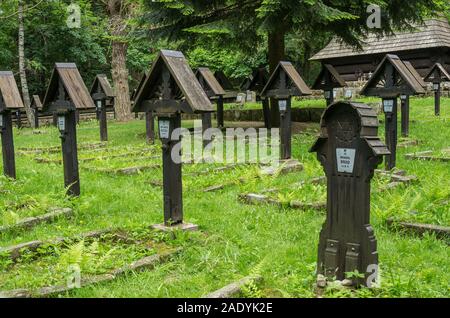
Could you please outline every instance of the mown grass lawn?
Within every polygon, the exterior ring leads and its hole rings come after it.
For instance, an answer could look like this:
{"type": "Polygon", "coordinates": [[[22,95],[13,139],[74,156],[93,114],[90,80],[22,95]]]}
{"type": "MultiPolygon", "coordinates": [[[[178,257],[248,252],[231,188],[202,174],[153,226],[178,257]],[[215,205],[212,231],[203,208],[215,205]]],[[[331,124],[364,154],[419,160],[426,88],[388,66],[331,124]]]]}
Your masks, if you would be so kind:
{"type": "MultiPolygon", "coordinates": [[[[325,214],[310,210],[304,212],[271,206],[247,206],[237,200],[240,193],[260,193],[273,187],[280,191],[275,196],[281,200],[316,201],[325,199],[325,187],[309,185],[299,186],[299,182],[323,175],[322,169],[313,154],[307,152],[316,137],[301,133],[293,138],[293,157],[305,165],[304,171],[283,176],[255,178],[259,173],[257,167],[245,166],[230,171],[193,174],[211,167],[210,165],[186,165],[184,169],[184,202],[185,220],[200,225],[200,232],[162,236],[161,240],[170,245],[182,247],[182,251],[175,259],[152,270],[127,275],[114,281],[80,289],[63,295],[69,297],[199,297],[250,274],[259,274],[265,277],[261,289],[243,296],[296,297],[315,297],[314,288],[318,238],[325,214]],[[227,183],[225,188],[216,192],[204,193],[205,187],[227,183]],[[239,178],[246,178],[246,183],[238,182],[239,178]]],[[[82,196],[69,201],[64,195],[62,166],[56,163],[48,164],[37,163],[33,158],[42,157],[60,159],[61,154],[23,154],[18,152],[19,148],[60,146],[59,133],[54,127],[39,129],[44,133],[37,135],[28,129],[14,130],[18,181],[0,180],[0,225],[8,225],[28,216],[43,214],[50,207],[73,207],[76,214],[72,219],[61,219],[54,223],[40,225],[30,230],[0,234],[0,243],[2,247],[34,240],[45,240],[63,236],[70,237],[92,230],[120,227],[136,235],[143,235],[151,224],[162,223],[162,188],[150,185],[150,181],[161,180],[161,169],[153,169],[134,176],[111,175],[86,169],[83,167],[120,168],[160,162],[160,145],[150,146],[146,144],[143,135],[145,124],[142,120],[123,124],[110,121],[108,150],[80,150],[80,158],[102,157],[143,150],[144,154],[80,163],[82,196]]],[[[420,145],[398,150],[398,167],[419,178],[418,183],[384,192],[376,192],[387,182],[377,176],[373,183],[372,206],[372,221],[378,241],[382,282],[381,288],[351,292],[347,290],[329,289],[324,296],[333,297],[448,297],[450,293],[450,254],[447,242],[435,238],[431,235],[416,237],[390,231],[385,224],[387,218],[450,226],[450,167],[449,162],[407,161],[403,155],[417,151],[432,150],[439,153],[450,146],[450,99],[443,99],[441,117],[434,117],[433,98],[412,99],[410,138],[418,140],[420,145]]],[[[143,254],[134,247],[102,245],[95,251],[89,243],[85,248],[73,245],[40,261],[30,257],[15,265],[8,264],[3,257],[0,261],[0,278],[9,280],[0,284],[5,289],[36,287],[40,284],[52,284],[52,269],[70,262],[84,262],[82,269],[90,266],[99,256],[109,266],[143,254]],[[108,254],[108,248],[115,250],[108,254]]],[[[78,132],[78,143],[99,142],[97,122],[81,123],[78,132]]],[[[384,136],[384,130],[381,126],[379,134],[384,136]]]]}

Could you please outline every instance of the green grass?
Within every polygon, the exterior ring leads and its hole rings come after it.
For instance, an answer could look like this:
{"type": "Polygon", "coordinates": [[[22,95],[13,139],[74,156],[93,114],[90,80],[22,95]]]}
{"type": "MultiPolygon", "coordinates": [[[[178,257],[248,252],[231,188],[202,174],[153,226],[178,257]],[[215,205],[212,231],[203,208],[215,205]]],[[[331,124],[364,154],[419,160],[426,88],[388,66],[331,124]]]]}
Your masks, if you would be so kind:
{"type": "MultiPolygon", "coordinates": [[[[275,178],[253,178],[259,174],[255,166],[247,166],[224,172],[217,172],[196,176],[190,174],[219,166],[198,164],[184,166],[184,204],[185,220],[200,225],[201,233],[180,234],[168,239],[167,243],[183,247],[183,252],[172,261],[159,266],[154,270],[124,276],[112,282],[88,287],[68,293],[66,297],[200,297],[246,275],[257,273],[262,275],[265,281],[258,291],[253,285],[248,295],[283,297],[314,297],[314,288],[318,238],[325,216],[315,211],[303,212],[271,206],[246,206],[237,201],[238,194],[248,192],[259,193],[266,189],[278,188],[283,199],[305,201],[323,199],[326,189],[321,186],[292,187],[298,183],[324,174],[314,155],[307,152],[316,137],[306,134],[293,137],[293,157],[304,163],[305,171],[275,178]],[[203,193],[204,188],[219,184],[230,184],[219,192],[203,193]],[[238,179],[244,177],[248,182],[241,184],[238,179]]],[[[450,99],[442,99],[442,117],[435,118],[432,98],[412,99],[410,138],[420,140],[419,146],[398,150],[398,167],[419,178],[419,183],[379,194],[375,192],[388,181],[378,177],[373,181],[372,208],[372,220],[377,238],[382,274],[382,287],[375,290],[364,289],[354,292],[330,289],[325,295],[331,297],[449,297],[450,255],[447,244],[429,235],[421,238],[393,232],[387,229],[384,221],[389,218],[450,226],[450,165],[444,162],[406,161],[404,154],[416,151],[432,150],[437,153],[450,146],[450,99]]],[[[162,188],[150,186],[149,181],[162,179],[162,169],[150,170],[134,176],[117,176],[87,171],[84,167],[115,168],[160,163],[160,159],[121,158],[90,162],[80,162],[82,196],[69,201],[64,195],[62,166],[57,164],[40,164],[34,161],[34,157],[62,158],[60,153],[39,155],[16,155],[18,181],[0,180],[0,219],[2,224],[9,224],[23,217],[44,213],[50,206],[73,207],[76,215],[71,219],[59,219],[56,223],[39,225],[31,230],[0,234],[0,246],[64,236],[71,237],[88,231],[116,227],[139,233],[152,224],[162,222],[162,188]]],[[[1,272],[2,288],[39,285],[61,279],[61,273],[57,268],[64,258],[63,251],[37,260],[28,260],[13,270],[8,267],[1,272]]],[[[122,153],[135,149],[147,149],[143,134],[145,127],[145,121],[133,121],[127,124],[110,122],[108,151],[80,151],[80,158],[122,153]]],[[[35,135],[28,129],[14,131],[16,148],[59,146],[59,134],[55,128],[41,128],[45,134],[35,135]]],[[[119,265],[142,254],[128,247],[107,244],[102,246],[100,255],[116,247],[110,265],[119,265]]],[[[99,131],[95,121],[81,124],[78,130],[79,143],[98,142],[99,131]]],[[[160,155],[158,143],[155,152],[148,151],[147,156],[160,155]]],[[[381,126],[379,134],[383,136],[385,130],[381,126]]],[[[191,127],[192,121],[183,124],[191,127]]]]}

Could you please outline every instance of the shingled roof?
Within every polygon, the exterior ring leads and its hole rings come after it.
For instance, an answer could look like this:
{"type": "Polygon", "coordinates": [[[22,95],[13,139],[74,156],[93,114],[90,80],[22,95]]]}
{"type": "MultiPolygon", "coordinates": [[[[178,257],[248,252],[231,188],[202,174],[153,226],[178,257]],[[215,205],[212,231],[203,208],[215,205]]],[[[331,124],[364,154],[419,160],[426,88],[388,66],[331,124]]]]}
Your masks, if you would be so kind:
{"type": "Polygon", "coordinates": [[[327,46],[311,58],[311,60],[323,60],[335,58],[364,55],[393,53],[403,51],[444,47],[450,47],[450,25],[445,18],[436,18],[425,21],[425,25],[416,26],[416,30],[399,32],[392,36],[378,38],[376,34],[371,34],[365,39],[361,50],[357,50],[351,46],[340,43],[335,37],[327,46]]]}
{"type": "Polygon", "coordinates": [[[199,67],[195,74],[205,92],[208,96],[209,97],[217,96],[221,96],[225,95],[225,91],[224,90],[219,83],[210,69],[206,67],[199,67]]]}
{"type": "Polygon", "coordinates": [[[213,112],[213,108],[209,99],[195,76],[184,55],[180,51],[161,50],[148,75],[136,95],[133,110],[135,112],[143,111],[145,107],[144,101],[155,101],[170,112],[174,110],[171,106],[173,101],[177,100],[181,102],[177,107],[181,105],[181,109],[176,109],[189,113],[213,112]],[[164,85],[164,74],[168,74],[169,89],[173,95],[178,94],[172,99],[164,99],[165,90],[167,89],[164,85]]]}
{"type": "Polygon", "coordinates": [[[443,82],[450,81],[450,75],[440,63],[436,63],[425,77],[425,81],[428,82],[435,82],[435,81],[439,82],[443,82]],[[435,77],[439,77],[437,79],[435,77]]]}
{"type": "Polygon", "coordinates": [[[257,92],[259,94],[261,93],[267,83],[269,79],[269,74],[265,68],[261,67],[253,72],[251,81],[248,84],[248,85],[247,89],[253,91],[257,92]]]}
{"type": "Polygon", "coordinates": [[[91,95],[97,92],[98,85],[100,85],[100,87],[102,91],[106,96],[106,97],[111,98],[115,97],[115,95],[112,87],[106,75],[104,74],[98,74],[95,79],[91,87],[91,92],[90,90],[91,95]]]}
{"type": "Polygon", "coordinates": [[[317,90],[319,89],[324,90],[332,88],[346,87],[346,82],[345,82],[337,71],[332,65],[328,64],[323,64],[322,69],[314,84],[312,88],[317,90]]]}
{"type": "Polygon", "coordinates": [[[266,85],[262,90],[261,95],[267,97],[272,97],[287,94],[291,96],[312,95],[312,91],[310,89],[304,81],[291,62],[284,61],[280,61],[275,70],[270,77],[266,85]],[[286,75],[286,80],[285,87],[279,87],[280,83],[279,79],[280,77],[281,71],[284,71],[286,75]]]}
{"type": "Polygon", "coordinates": [[[388,54],[379,65],[373,75],[361,90],[360,94],[366,96],[393,97],[402,94],[414,95],[419,94],[424,94],[425,92],[423,85],[417,79],[417,75],[414,74],[416,70],[413,71],[409,68],[404,63],[398,56],[394,55],[388,54]],[[386,71],[386,67],[389,62],[393,67],[395,72],[394,81],[394,87],[385,87],[386,80],[385,75],[386,71]]]}
{"type": "Polygon", "coordinates": [[[31,102],[31,106],[29,107],[34,108],[38,110],[41,110],[42,108],[42,103],[39,96],[37,95],[33,95],[32,98],[31,102]]]}
{"type": "Polygon", "coordinates": [[[18,89],[17,84],[15,80],[14,75],[11,71],[0,71],[0,92],[3,102],[2,104],[0,100],[0,111],[4,110],[3,107],[7,109],[18,109],[24,107],[19,90],[18,89]]]}
{"type": "Polygon", "coordinates": [[[95,107],[94,103],[84,82],[77,68],[76,64],[72,63],[56,63],[50,81],[43,103],[43,109],[47,110],[52,102],[54,102],[57,98],[59,81],[61,81],[68,96],[76,109],[94,109],[95,107]]]}

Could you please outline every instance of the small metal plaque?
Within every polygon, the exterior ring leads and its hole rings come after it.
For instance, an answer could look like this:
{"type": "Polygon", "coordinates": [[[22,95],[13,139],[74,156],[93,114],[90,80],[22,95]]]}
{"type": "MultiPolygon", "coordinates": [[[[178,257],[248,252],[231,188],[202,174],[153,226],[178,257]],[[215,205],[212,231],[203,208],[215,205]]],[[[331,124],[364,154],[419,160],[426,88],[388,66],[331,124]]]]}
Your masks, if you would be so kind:
{"type": "Polygon", "coordinates": [[[406,100],[407,99],[407,95],[402,95],[400,96],[401,100],[406,100]]]}
{"type": "Polygon", "coordinates": [[[279,103],[279,108],[280,112],[286,111],[287,109],[287,101],[285,100],[279,100],[278,105],[279,103]]]}
{"type": "Polygon", "coordinates": [[[338,172],[341,173],[353,173],[356,153],[356,149],[341,148],[337,148],[336,151],[338,172]]]}
{"type": "Polygon", "coordinates": [[[102,106],[102,102],[103,101],[99,100],[97,102],[97,109],[100,110],[102,106]]]}
{"type": "Polygon", "coordinates": [[[325,91],[324,94],[325,99],[330,99],[331,95],[331,92],[329,91],[325,91]]]}
{"type": "Polygon", "coordinates": [[[65,131],[65,117],[63,116],[58,116],[58,129],[61,131],[65,131]]]}
{"type": "Polygon", "coordinates": [[[440,84],[436,83],[433,84],[433,89],[436,91],[440,89],[440,84]]]}
{"type": "Polygon", "coordinates": [[[4,125],[3,114],[0,114],[0,127],[3,127],[4,125]]]}
{"type": "Polygon", "coordinates": [[[169,139],[170,131],[170,121],[168,120],[160,120],[159,122],[159,126],[160,138],[165,139],[169,139]]]}
{"type": "Polygon", "coordinates": [[[383,108],[385,113],[389,113],[393,112],[394,102],[394,100],[384,100],[383,103],[383,108]]]}

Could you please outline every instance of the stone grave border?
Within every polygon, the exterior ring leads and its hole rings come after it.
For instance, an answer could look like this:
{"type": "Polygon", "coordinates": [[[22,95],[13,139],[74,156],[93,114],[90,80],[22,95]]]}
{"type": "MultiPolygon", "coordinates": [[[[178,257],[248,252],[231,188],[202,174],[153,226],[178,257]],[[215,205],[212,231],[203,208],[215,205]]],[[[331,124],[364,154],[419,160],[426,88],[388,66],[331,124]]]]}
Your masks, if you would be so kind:
{"type": "MultiPolygon", "coordinates": [[[[79,162],[91,162],[99,160],[105,160],[123,158],[146,155],[144,153],[148,151],[152,152],[154,150],[145,150],[144,148],[144,150],[128,152],[129,153],[123,153],[114,155],[96,157],[88,158],[81,158],[80,157],[79,162]]],[[[34,158],[34,159],[37,163],[50,164],[63,164],[62,159],[56,159],[38,158],[34,158]]]]}
{"type": "MultiPolygon", "coordinates": [[[[26,147],[18,148],[19,153],[22,154],[27,154],[29,155],[34,154],[53,153],[57,153],[61,152],[61,146],[52,146],[54,147],[28,148],[26,147]]],[[[95,149],[106,148],[108,144],[104,142],[99,142],[101,143],[85,143],[81,144],[78,146],[78,150],[90,150],[95,149]]]]}
{"type": "Polygon", "coordinates": [[[284,203],[279,201],[280,200],[273,199],[266,195],[251,193],[247,194],[239,194],[238,199],[243,203],[249,205],[260,205],[262,204],[278,206],[280,208],[286,207],[291,209],[304,211],[309,209],[322,212],[326,210],[326,202],[308,203],[299,202],[294,200],[288,203],[284,203]]]}
{"type": "Polygon", "coordinates": [[[421,236],[427,233],[433,234],[437,237],[435,238],[446,241],[449,246],[450,244],[450,227],[446,226],[442,226],[431,224],[415,223],[411,222],[397,221],[391,218],[386,221],[386,223],[389,229],[421,236]]]}
{"type": "MultiPolygon", "coordinates": [[[[129,245],[137,245],[142,244],[142,242],[131,239],[119,229],[105,229],[107,230],[92,231],[70,238],[58,238],[47,241],[34,241],[20,244],[0,249],[0,253],[8,254],[11,259],[15,262],[21,255],[24,251],[37,251],[39,247],[49,244],[52,245],[59,245],[74,240],[95,239],[101,239],[104,235],[112,234],[111,241],[119,241],[129,245]]],[[[145,270],[152,270],[158,265],[166,262],[181,252],[181,248],[171,250],[167,250],[161,253],[148,256],[142,258],[124,266],[115,269],[106,274],[92,275],[87,278],[82,278],[80,284],[82,288],[95,284],[114,280],[130,272],[135,272],[145,270]]],[[[75,290],[76,286],[58,285],[54,285],[33,289],[21,289],[0,291],[0,298],[44,298],[75,290]]]]}
{"type": "MultiPolygon", "coordinates": [[[[433,156],[434,151],[430,150],[426,151],[424,151],[406,154],[405,157],[408,160],[419,160],[426,161],[445,162],[449,162],[450,160],[450,156],[446,157],[439,157],[433,156]]],[[[446,153],[446,149],[442,151],[446,153]]]]}
{"type": "Polygon", "coordinates": [[[399,148],[407,148],[417,146],[421,143],[419,140],[415,139],[409,139],[411,140],[407,140],[399,142],[397,146],[399,148]]]}
{"type": "Polygon", "coordinates": [[[146,171],[158,169],[159,169],[163,166],[160,164],[149,164],[151,165],[146,165],[130,167],[120,168],[114,169],[104,168],[82,167],[85,170],[89,172],[98,173],[102,173],[110,175],[123,175],[127,176],[136,175],[146,171]]]}
{"type": "Polygon", "coordinates": [[[235,297],[240,295],[243,291],[243,287],[250,283],[261,284],[263,281],[263,277],[259,275],[255,275],[253,276],[248,276],[241,279],[237,281],[223,287],[211,293],[202,296],[202,298],[207,299],[222,299],[235,297]]]}
{"type": "Polygon", "coordinates": [[[417,176],[411,175],[407,175],[406,171],[402,170],[398,170],[398,169],[391,172],[383,170],[376,169],[375,172],[378,175],[390,178],[390,183],[374,192],[375,193],[381,193],[383,192],[392,190],[397,188],[401,186],[408,186],[415,183],[419,182],[417,176]]]}
{"type": "Polygon", "coordinates": [[[1,234],[17,230],[30,229],[40,224],[45,223],[50,223],[61,217],[70,218],[75,214],[71,208],[51,208],[48,210],[52,212],[50,212],[39,216],[32,217],[28,217],[21,220],[15,224],[8,226],[0,226],[0,233],[1,234]]]}

